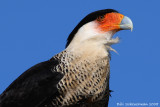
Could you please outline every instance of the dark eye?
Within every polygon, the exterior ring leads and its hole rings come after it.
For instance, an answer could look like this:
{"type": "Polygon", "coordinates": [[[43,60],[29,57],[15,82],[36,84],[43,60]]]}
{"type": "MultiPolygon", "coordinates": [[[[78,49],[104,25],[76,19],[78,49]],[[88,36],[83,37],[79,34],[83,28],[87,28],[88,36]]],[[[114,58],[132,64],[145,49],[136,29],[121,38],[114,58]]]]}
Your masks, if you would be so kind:
{"type": "Polygon", "coordinates": [[[103,17],[105,16],[100,16],[101,19],[105,18],[103,17]]]}
{"type": "Polygon", "coordinates": [[[97,21],[103,21],[104,17],[105,16],[99,16],[97,19],[97,21]]]}

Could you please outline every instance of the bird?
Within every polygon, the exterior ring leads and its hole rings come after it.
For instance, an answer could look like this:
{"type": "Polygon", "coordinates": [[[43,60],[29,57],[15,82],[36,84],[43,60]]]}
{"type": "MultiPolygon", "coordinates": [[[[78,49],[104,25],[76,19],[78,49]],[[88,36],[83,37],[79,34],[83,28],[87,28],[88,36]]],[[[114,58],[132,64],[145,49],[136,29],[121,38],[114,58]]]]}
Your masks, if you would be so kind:
{"type": "Polygon", "coordinates": [[[133,30],[133,25],[132,20],[128,17],[120,13],[116,10],[112,9],[104,9],[102,10],[94,11],[82,19],[69,35],[67,41],[66,45],[64,50],[50,58],[50,59],[35,65],[24,72],[5,89],[0,96],[0,107],[69,107],[108,107],[108,105],[110,94],[109,82],[110,74],[110,51],[115,51],[111,46],[111,45],[119,43],[120,40],[119,37],[113,37],[114,34],[121,30],[133,30]]]}

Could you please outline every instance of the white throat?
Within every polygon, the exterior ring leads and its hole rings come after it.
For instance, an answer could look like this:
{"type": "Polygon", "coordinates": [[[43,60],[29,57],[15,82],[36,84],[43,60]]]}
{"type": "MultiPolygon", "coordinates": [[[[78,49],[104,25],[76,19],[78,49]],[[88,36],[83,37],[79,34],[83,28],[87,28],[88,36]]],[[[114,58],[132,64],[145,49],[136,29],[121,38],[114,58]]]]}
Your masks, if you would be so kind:
{"type": "Polygon", "coordinates": [[[85,50],[86,49],[91,48],[94,52],[96,49],[103,48],[106,52],[106,49],[109,49],[109,47],[112,51],[112,48],[110,48],[110,45],[114,44],[119,42],[119,38],[117,38],[113,39],[112,36],[117,32],[115,31],[110,31],[102,33],[98,28],[98,23],[95,22],[95,21],[91,21],[93,22],[90,22],[82,26],[75,35],[73,39],[69,45],[66,49],[72,51],[81,49],[81,48],[85,50]]]}

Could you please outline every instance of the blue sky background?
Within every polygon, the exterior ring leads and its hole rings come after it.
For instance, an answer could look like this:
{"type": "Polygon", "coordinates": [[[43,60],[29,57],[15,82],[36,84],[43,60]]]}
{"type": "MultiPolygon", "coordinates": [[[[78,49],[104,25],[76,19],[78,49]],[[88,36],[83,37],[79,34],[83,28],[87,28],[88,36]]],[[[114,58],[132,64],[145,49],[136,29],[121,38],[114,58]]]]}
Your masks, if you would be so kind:
{"type": "Polygon", "coordinates": [[[101,9],[112,8],[117,10],[121,13],[131,18],[133,22],[134,26],[133,32],[127,31],[120,31],[115,35],[121,37],[121,43],[112,47],[118,51],[119,55],[112,52],[111,69],[110,87],[113,91],[111,99],[110,97],[109,107],[116,107],[116,103],[121,102],[132,102],[139,103],[160,102],[160,41],[160,33],[159,35],[160,27],[160,5],[159,7],[160,1],[158,0],[90,0],[24,0],[1,0],[0,3],[0,94],[4,91],[10,83],[26,70],[32,66],[38,63],[49,59],[57,53],[61,52],[64,49],[67,37],[80,20],[85,17],[89,13],[101,9]]]}

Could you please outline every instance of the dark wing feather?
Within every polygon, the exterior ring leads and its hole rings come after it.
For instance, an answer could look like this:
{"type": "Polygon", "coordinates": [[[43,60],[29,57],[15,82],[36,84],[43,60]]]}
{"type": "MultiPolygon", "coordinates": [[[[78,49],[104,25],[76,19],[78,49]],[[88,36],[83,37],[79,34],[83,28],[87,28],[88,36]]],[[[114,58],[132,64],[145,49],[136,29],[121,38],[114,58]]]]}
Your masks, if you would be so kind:
{"type": "Polygon", "coordinates": [[[47,98],[54,97],[57,93],[58,95],[58,91],[56,87],[57,83],[60,81],[63,76],[61,73],[56,72],[52,72],[51,69],[58,65],[58,61],[54,59],[51,59],[51,60],[40,63],[32,67],[25,72],[14,81],[1,95],[0,98],[0,107],[37,107],[44,103],[42,102],[47,102],[45,101],[49,99],[47,98]]]}

